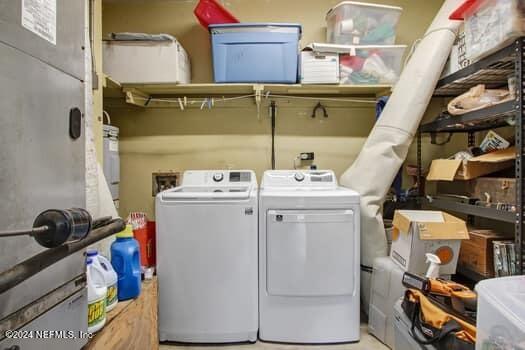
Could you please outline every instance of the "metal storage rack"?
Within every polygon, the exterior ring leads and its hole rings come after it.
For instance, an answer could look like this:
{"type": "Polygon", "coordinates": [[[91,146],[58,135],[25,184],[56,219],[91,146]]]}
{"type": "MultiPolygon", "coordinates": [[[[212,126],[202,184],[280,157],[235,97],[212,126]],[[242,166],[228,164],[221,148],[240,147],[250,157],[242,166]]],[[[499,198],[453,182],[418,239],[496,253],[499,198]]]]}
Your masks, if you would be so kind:
{"type": "MultiPolygon", "coordinates": [[[[468,146],[473,146],[475,142],[475,132],[506,126],[514,125],[515,131],[516,157],[515,165],[516,191],[516,212],[506,211],[469,204],[436,199],[426,203],[432,206],[441,209],[515,224],[516,271],[523,275],[525,253],[523,217],[524,213],[525,196],[523,191],[525,187],[524,159],[525,145],[524,135],[525,131],[525,122],[524,117],[525,103],[524,99],[525,91],[525,36],[517,39],[504,48],[473,64],[438,81],[434,94],[437,97],[454,97],[463,93],[477,84],[484,84],[489,88],[495,88],[508,85],[508,76],[515,75],[517,88],[515,100],[458,116],[439,118],[432,122],[420,126],[417,136],[417,151],[418,185],[421,184],[422,172],[421,147],[421,134],[427,133],[433,136],[439,133],[468,133],[468,146]],[[513,121],[509,125],[509,119],[513,121]]],[[[484,277],[474,272],[460,271],[468,278],[478,280],[484,277]]],[[[423,201],[425,201],[422,187],[419,185],[419,193],[423,201]]]]}

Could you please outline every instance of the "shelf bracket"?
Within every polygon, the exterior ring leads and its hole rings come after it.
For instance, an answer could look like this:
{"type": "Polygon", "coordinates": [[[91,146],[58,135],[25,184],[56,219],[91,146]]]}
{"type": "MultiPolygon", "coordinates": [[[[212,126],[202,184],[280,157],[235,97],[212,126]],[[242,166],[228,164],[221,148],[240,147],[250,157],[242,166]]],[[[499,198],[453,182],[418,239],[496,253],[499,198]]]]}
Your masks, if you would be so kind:
{"type": "Polygon", "coordinates": [[[256,84],[252,86],[255,94],[255,102],[257,110],[257,119],[260,119],[260,110],[262,97],[262,93],[264,90],[264,85],[260,84],[256,84]]]}
{"type": "Polygon", "coordinates": [[[148,106],[151,99],[150,95],[146,94],[141,91],[134,88],[129,88],[131,89],[124,89],[125,96],[126,100],[126,103],[137,106],[142,107],[146,107],[148,106]]]}

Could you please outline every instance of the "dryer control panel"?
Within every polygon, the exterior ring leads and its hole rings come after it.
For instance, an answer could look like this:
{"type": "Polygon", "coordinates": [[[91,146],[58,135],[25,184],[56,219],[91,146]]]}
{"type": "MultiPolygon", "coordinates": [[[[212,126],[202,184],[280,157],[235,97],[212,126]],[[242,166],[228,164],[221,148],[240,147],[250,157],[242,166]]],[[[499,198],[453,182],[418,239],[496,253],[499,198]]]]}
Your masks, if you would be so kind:
{"type": "Polygon", "coordinates": [[[193,170],[184,172],[182,183],[183,186],[222,186],[243,185],[256,184],[256,177],[254,172],[250,170],[193,170]]]}
{"type": "Polygon", "coordinates": [[[332,170],[271,170],[264,173],[261,187],[312,187],[333,188],[338,186],[336,176],[332,170]]]}

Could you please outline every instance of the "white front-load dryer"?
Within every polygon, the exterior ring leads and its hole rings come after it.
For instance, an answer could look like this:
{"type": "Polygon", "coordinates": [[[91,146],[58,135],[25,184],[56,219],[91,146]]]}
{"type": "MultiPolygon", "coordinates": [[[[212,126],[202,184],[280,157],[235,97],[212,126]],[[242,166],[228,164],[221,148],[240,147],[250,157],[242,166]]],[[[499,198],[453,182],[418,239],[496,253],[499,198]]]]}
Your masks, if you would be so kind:
{"type": "Polygon", "coordinates": [[[184,173],[182,186],[157,194],[156,201],[157,249],[157,263],[159,306],[159,340],[197,343],[218,343],[256,341],[258,328],[257,226],[258,218],[258,189],[254,171],[212,171],[188,171],[184,173]]]}
{"type": "Polygon", "coordinates": [[[262,340],[297,343],[327,343],[354,342],[359,340],[360,330],[359,278],[360,226],[359,195],[350,189],[339,187],[333,171],[273,170],[264,173],[259,196],[259,336],[262,340]]]}

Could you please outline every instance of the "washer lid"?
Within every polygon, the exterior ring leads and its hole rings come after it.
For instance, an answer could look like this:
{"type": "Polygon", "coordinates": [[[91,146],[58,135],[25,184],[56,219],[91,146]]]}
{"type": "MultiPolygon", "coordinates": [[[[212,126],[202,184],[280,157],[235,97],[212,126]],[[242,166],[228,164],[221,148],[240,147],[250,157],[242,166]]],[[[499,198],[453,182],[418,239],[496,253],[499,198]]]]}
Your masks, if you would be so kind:
{"type": "Polygon", "coordinates": [[[215,187],[201,186],[182,186],[162,192],[161,197],[162,200],[235,200],[249,199],[252,186],[219,186],[215,187]]]}

